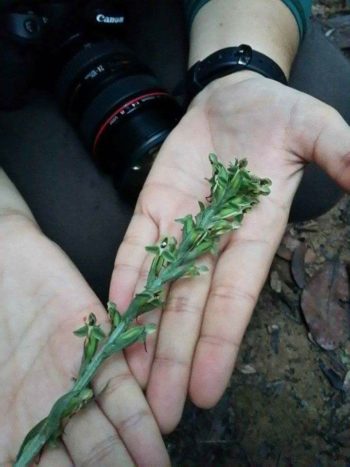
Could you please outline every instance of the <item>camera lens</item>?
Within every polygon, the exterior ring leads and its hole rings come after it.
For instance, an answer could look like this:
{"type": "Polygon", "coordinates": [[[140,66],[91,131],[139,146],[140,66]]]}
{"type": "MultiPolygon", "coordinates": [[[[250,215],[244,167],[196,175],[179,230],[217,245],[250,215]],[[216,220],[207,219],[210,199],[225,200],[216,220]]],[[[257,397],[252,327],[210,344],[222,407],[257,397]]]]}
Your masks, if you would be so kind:
{"type": "Polygon", "coordinates": [[[115,40],[87,44],[66,63],[58,80],[57,90],[59,98],[68,117],[79,130],[83,140],[94,159],[103,169],[114,174],[117,185],[122,191],[136,195],[140,190],[157,152],[162,143],[181,117],[181,110],[176,100],[158,84],[157,80],[146,66],[138,62],[135,56],[121,43],[115,40]]]}

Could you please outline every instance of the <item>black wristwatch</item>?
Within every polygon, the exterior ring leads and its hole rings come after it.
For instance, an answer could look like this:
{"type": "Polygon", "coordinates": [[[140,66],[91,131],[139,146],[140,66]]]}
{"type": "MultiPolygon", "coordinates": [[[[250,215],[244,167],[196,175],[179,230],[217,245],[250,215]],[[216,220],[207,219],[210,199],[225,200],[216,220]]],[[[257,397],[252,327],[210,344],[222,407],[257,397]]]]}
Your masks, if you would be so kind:
{"type": "Polygon", "coordinates": [[[186,79],[187,101],[189,102],[208,84],[216,79],[241,70],[252,70],[266,77],[277,81],[283,84],[287,84],[287,79],[284,73],[277,63],[265,55],[252,49],[249,45],[243,44],[237,47],[228,47],[215,52],[203,60],[197,62],[188,70],[186,79]]]}

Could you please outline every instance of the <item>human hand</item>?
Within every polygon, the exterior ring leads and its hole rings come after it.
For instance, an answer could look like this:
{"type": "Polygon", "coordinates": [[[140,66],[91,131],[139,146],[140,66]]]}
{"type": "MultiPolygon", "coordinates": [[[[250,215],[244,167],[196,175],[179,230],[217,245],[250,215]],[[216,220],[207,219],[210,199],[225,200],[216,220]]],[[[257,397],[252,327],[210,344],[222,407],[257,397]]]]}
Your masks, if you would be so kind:
{"type": "Polygon", "coordinates": [[[184,117],[165,142],[148,177],[138,200],[135,212],[117,256],[110,291],[110,299],[116,302],[121,311],[126,308],[134,293],[143,287],[150,262],[143,247],[159,240],[159,236],[165,234],[180,235],[180,227],[173,220],[197,211],[197,201],[208,195],[208,185],[203,179],[211,174],[207,153],[214,152],[225,165],[235,157],[248,159],[248,167],[260,177],[269,177],[272,181],[272,191],[245,217],[242,228],[227,236],[222,244],[217,258],[207,257],[199,261],[209,266],[209,272],[197,278],[180,280],[169,288],[166,309],[143,316],[145,321],[158,322],[158,337],[150,336],[146,353],[142,346],[136,345],[126,350],[128,363],[134,375],[147,392],[147,398],[163,432],[170,432],[180,419],[187,390],[194,404],[208,409],[218,401],[229,381],[240,344],[287,222],[289,209],[306,163],[313,161],[317,163],[345,189],[350,189],[350,131],[348,126],[336,111],[325,104],[309,96],[251,72],[245,71],[215,81],[199,94],[184,117]]]}
{"type": "MultiPolygon", "coordinates": [[[[82,340],[73,335],[72,331],[81,326],[84,318],[92,311],[102,323],[107,321],[103,307],[65,254],[41,233],[31,215],[17,195],[13,196],[14,190],[0,169],[0,305],[1,315],[0,338],[0,385],[1,389],[0,410],[2,417],[0,435],[0,466],[11,466],[23,439],[32,426],[46,416],[55,400],[72,387],[72,379],[78,373],[82,351],[82,340]]],[[[42,454],[39,465],[61,467],[74,465],[111,466],[162,466],[169,465],[168,457],[157,426],[139,387],[130,373],[123,357],[119,355],[108,360],[94,381],[94,392],[98,396],[70,420],[64,431],[63,441],[57,449],[48,449],[42,454]]]]}

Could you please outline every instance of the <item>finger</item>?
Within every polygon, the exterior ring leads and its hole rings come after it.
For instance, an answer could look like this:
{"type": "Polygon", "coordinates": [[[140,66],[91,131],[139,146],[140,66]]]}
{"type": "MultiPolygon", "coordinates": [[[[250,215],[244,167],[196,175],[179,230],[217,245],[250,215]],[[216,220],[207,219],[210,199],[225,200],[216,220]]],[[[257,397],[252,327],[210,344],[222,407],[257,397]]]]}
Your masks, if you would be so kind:
{"type": "Polygon", "coordinates": [[[182,279],[173,284],[169,292],[166,307],[163,312],[155,356],[147,388],[147,398],[162,432],[169,433],[174,429],[180,420],[187,393],[193,354],[199,334],[203,312],[209,289],[214,262],[213,257],[207,256],[200,259],[199,264],[208,266],[209,271],[199,277],[188,279],[182,279]]]}
{"type": "Polygon", "coordinates": [[[101,465],[115,467],[133,466],[134,464],[116,430],[94,402],[91,402],[87,407],[73,417],[65,428],[63,440],[68,451],[75,465],[94,466],[101,465]]]}
{"type": "Polygon", "coordinates": [[[40,458],[39,467],[53,467],[55,466],[60,467],[73,467],[73,462],[68,453],[66,449],[62,443],[59,443],[59,446],[56,448],[49,447],[45,449],[40,458]]]}
{"type": "Polygon", "coordinates": [[[149,407],[138,384],[131,374],[124,358],[120,355],[105,362],[103,369],[96,377],[94,387],[99,406],[117,430],[121,438],[131,454],[137,466],[157,466],[161,467],[169,465],[169,459],[160,432],[149,407]]]}
{"type": "MultiPolygon", "coordinates": [[[[157,343],[159,329],[159,325],[163,311],[160,309],[156,309],[141,315],[138,319],[138,323],[144,325],[152,323],[156,325],[156,332],[147,337],[147,344],[137,343],[125,349],[125,354],[130,368],[133,375],[136,379],[138,383],[142,388],[146,387],[149,377],[151,367],[154,357],[155,350],[157,343]]],[[[149,271],[153,260],[153,255],[148,254],[143,263],[135,288],[133,295],[140,292],[144,289],[149,271]]],[[[173,225],[174,223],[169,222],[169,228],[166,229],[167,235],[179,237],[178,227],[173,225]]],[[[167,293],[167,288],[163,288],[164,298],[165,300],[167,293]]],[[[157,238],[157,244],[161,239],[162,238],[157,238]]]]}
{"type": "MultiPolygon", "coordinates": [[[[149,370],[153,357],[154,348],[156,344],[157,336],[157,330],[147,337],[147,342],[145,343],[138,342],[126,348],[124,351],[130,370],[140,386],[144,389],[147,383],[149,370]]],[[[153,257],[147,253],[143,263],[140,268],[138,277],[131,293],[132,298],[138,293],[142,291],[145,285],[150,267],[153,257]]],[[[152,310],[137,318],[138,325],[145,325],[153,322],[158,327],[160,316],[160,309],[152,310]]],[[[156,243],[160,240],[158,238],[152,243],[156,243]]]]}
{"type": "Polygon", "coordinates": [[[274,205],[272,199],[265,199],[245,219],[242,227],[234,234],[217,263],[205,311],[203,323],[194,358],[190,384],[190,396],[194,403],[200,407],[207,408],[211,407],[217,403],[225,389],[229,381],[240,344],[266,277],[275,252],[282,237],[287,220],[288,213],[285,208],[274,205]]]}
{"type": "Polygon", "coordinates": [[[135,212],[117,254],[114,267],[109,294],[110,300],[116,303],[118,309],[124,311],[129,304],[133,296],[136,284],[138,280],[142,266],[147,255],[145,246],[155,243],[158,237],[158,228],[149,216],[139,210],[135,212]]]}
{"type": "MultiPolygon", "coordinates": [[[[131,375],[125,360],[121,354],[109,358],[98,372],[93,381],[94,392],[99,408],[98,410],[96,404],[92,402],[94,417],[89,417],[88,406],[81,413],[81,419],[74,416],[66,429],[67,438],[64,438],[67,448],[76,465],[82,465],[80,460],[83,456],[87,465],[109,465],[113,466],[122,465],[157,465],[162,466],[167,465],[168,456],[158,428],[141,390],[131,375]],[[69,432],[68,428],[74,432],[69,432]]],[[[95,305],[94,310],[99,322],[105,312],[100,305],[95,305]]]]}
{"type": "MultiPolygon", "coordinates": [[[[128,228],[122,243],[119,247],[111,280],[109,295],[111,301],[116,303],[117,307],[120,311],[125,311],[130,303],[135,294],[146,281],[151,260],[150,256],[144,248],[148,245],[155,244],[159,239],[158,229],[157,225],[150,215],[143,212],[140,206],[141,201],[136,209],[128,228]]],[[[150,363],[146,364],[147,359],[152,358],[152,349],[157,335],[149,336],[148,345],[151,353],[144,352],[144,346],[139,344],[132,345],[127,351],[130,358],[132,371],[139,384],[144,387],[146,383],[148,375],[148,368],[150,363]]],[[[146,322],[152,322],[156,323],[160,320],[156,313],[152,318],[147,317],[140,320],[140,324],[146,324],[146,322]]]]}
{"type": "Polygon", "coordinates": [[[295,142],[302,147],[297,148],[298,153],[303,155],[307,161],[314,162],[319,165],[344,189],[350,191],[350,127],[336,110],[329,106],[318,101],[313,100],[312,105],[306,105],[301,109],[300,114],[304,117],[298,119],[298,126],[294,129],[301,138],[295,138],[295,142]]]}
{"type": "MultiPolygon", "coordinates": [[[[149,195],[147,203],[154,206],[160,200],[168,198],[171,200],[167,203],[167,210],[161,214],[161,205],[153,217],[159,226],[161,236],[157,240],[158,243],[164,236],[174,236],[178,241],[181,236],[181,225],[173,220],[197,210],[198,203],[196,198],[190,193],[182,190],[178,191],[174,186],[171,192],[171,196],[169,196],[169,187],[164,188],[157,185],[153,189],[153,184],[149,183],[147,187],[148,193],[156,193],[165,189],[163,197],[157,194],[158,201],[152,199],[152,194],[149,195]]],[[[157,343],[158,332],[150,336],[147,340],[146,347],[142,344],[136,344],[128,348],[125,352],[129,367],[140,385],[144,388],[148,381],[155,350],[157,343]]],[[[147,255],[140,270],[140,273],[135,288],[134,293],[140,292],[144,288],[150,267],[153,259],[153,255],[147,255]]],[[[162,314],[162,310],[154,310],[141,316],[139,319],[140,324],[154,323],[158,327],[162,314]]],[[[164,288],[164,298],[166,298],[168,288],[164,288]]]]}

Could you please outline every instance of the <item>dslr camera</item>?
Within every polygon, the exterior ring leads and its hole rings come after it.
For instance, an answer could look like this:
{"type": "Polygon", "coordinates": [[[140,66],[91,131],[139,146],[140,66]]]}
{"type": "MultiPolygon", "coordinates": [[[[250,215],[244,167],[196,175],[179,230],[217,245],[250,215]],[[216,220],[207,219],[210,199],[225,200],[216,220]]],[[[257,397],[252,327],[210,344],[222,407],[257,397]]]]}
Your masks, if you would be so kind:
{"type": "Polygon", "coordinates": [[[158,83],[156,77],[146,64],[140,62],[133,52],[125,45],[123,40],[127,26],[125,7],[122,2],[102,0],[93,1],[71,0],[50,1],[30,0],[17,2],[13,0],[2,3],[0,16],[0,108],[7,111],[22,106],[31,89],[41,87],[54,91],[67,118],[77,130],[87,149],[99,167],[113,175],[117,186],[124,194],[137,196],[161,144],[182,116],[182,110],[177,100],[158,83]]]}

